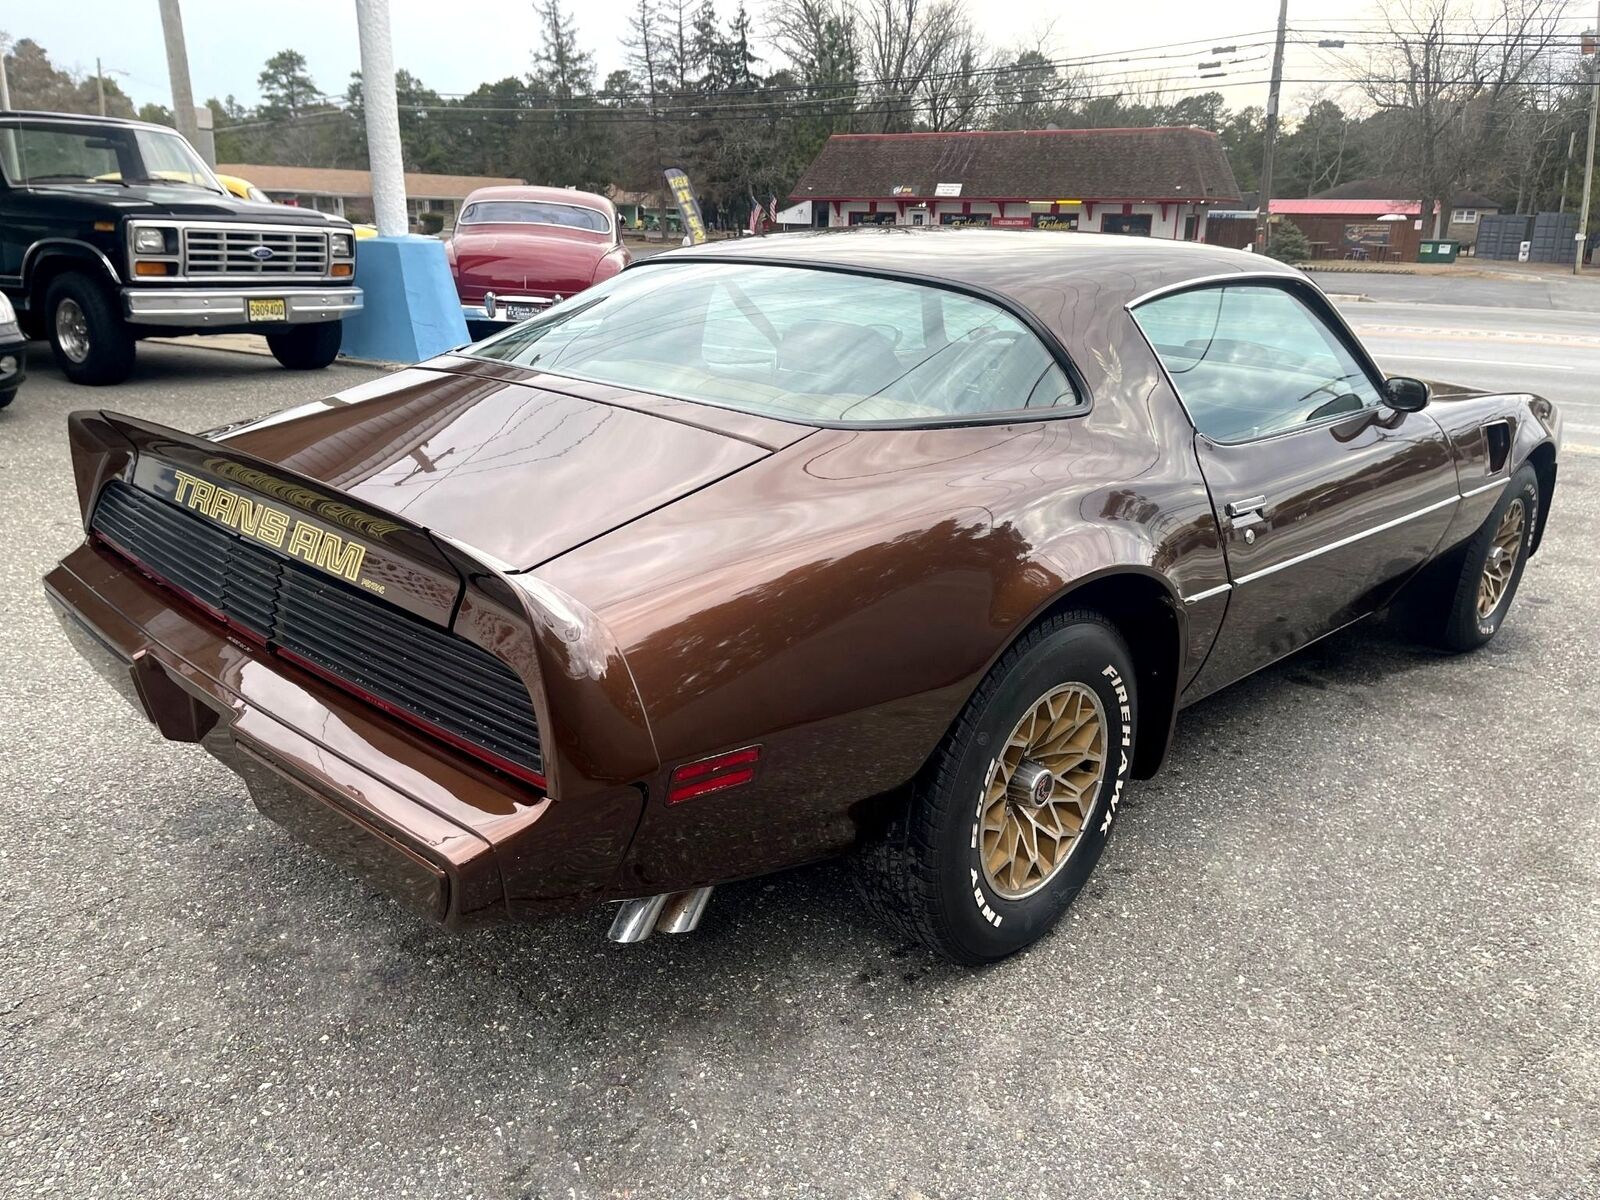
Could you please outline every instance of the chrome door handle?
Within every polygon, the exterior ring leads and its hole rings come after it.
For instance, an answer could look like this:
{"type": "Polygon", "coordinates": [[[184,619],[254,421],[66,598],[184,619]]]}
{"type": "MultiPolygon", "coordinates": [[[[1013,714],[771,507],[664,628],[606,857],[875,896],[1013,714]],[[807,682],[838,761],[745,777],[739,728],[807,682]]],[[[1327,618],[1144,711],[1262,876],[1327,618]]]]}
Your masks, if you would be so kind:
{"type": "Polygon", "coordinates": [[[1249,515],[1259,516],[1266,503],[1266,496],[1258,495],[1249,498],[1228,502],[1225,507],[1226,514],[1231,518],[1237,518],[1249,515]]]}

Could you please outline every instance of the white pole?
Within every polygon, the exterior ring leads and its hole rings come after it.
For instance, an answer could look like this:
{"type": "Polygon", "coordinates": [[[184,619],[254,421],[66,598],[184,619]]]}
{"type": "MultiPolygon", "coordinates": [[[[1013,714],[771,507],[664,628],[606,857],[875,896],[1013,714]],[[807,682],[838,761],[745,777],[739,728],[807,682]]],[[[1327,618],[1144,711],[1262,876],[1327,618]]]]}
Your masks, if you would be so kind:
{"type": "Polygon", "coordinates": [[[0,111],[10,110],[11,106],[8,81],[5,63],[5,56],[9,52],[10,38],[6,35],[0,33],[0,111]]]}
{"type": "Polygon", "coordinates": [[[179,0],[160,0],[159,6],[168,61],[173,101],[173,118],[178,132],[193,145],[196,141],[198,134],[179,0]]]}
{"type": "Polygon", "coordinates": [[[355,0],[360,48],[362,83],[375,220],[380,236],[395,237],[406,235],[408,229],[402,148],[400,136],[388,0],[355,0]]]}

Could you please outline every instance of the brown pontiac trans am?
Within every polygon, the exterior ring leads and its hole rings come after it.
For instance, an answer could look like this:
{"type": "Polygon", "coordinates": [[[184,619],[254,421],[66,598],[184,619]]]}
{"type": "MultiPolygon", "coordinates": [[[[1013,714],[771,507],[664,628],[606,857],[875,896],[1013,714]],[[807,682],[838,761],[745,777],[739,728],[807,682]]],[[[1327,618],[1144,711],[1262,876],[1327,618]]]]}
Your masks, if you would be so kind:
{"type": "Polygon", "coordinates": [[[69,432],[87,538],[44,581],[73,641],[168,739],[200,743],[243,776],[263,813],[451,927],[622,901],[611,932],[620,941],[695,928],[713,885],[855,850],[868,903],[892,925],[963,963],[999,959],[1044,935],[1084,884],[1135,781],[1160,769],[1178,709],[1354,621],[1396,607],[1440,645],[1467,651],[1496,634],[1545,525],[1557,474],[1558,418],[1548,401],[1386,378],[1323,296],[1300,272],[1247,254],[1157,240],[1007,231],[866,230],[740,241],[655,257],[486,340],[330,399],[197,436],[104,411],[75,413],[69,432]]]}

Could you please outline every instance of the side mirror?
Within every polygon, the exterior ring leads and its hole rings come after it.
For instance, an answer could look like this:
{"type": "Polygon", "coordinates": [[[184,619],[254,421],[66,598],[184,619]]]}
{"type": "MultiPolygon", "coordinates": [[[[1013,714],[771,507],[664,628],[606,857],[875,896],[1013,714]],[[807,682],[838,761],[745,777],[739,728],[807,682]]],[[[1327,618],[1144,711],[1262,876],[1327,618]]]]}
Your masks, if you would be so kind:
{"type": "Polygon", "coordinates": [[[1427,405],[1430,394],[1428,385],[1420,380],[1408,377],[1392,377],[1385,380],[1383,388],[1384,401],[1392,409],[1402,412],[1419,412],[1427,405]]]}

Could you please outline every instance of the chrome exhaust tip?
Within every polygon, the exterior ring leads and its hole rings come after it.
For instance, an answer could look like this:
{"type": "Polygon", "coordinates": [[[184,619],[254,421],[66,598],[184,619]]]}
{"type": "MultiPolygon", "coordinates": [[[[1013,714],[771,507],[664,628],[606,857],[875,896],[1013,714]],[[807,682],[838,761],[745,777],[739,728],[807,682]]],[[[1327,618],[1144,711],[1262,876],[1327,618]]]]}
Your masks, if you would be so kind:
{"type": "Polygon", "coordinates": [[[693,932],[698,926],[708,905],[713,889],[708,886],[670,895],[656,925],[658,931],[668,934],[681,934],[693,932]]]}
{"type": "Polygon", "coordinates": [[[676,893],[662,894],[622,902],[608,933],[609,940],[624,944],[642,942],[656,931],[672,934],[689,933],[697,928],[708,904],[712,890],[710,886],[676,893]]]}

